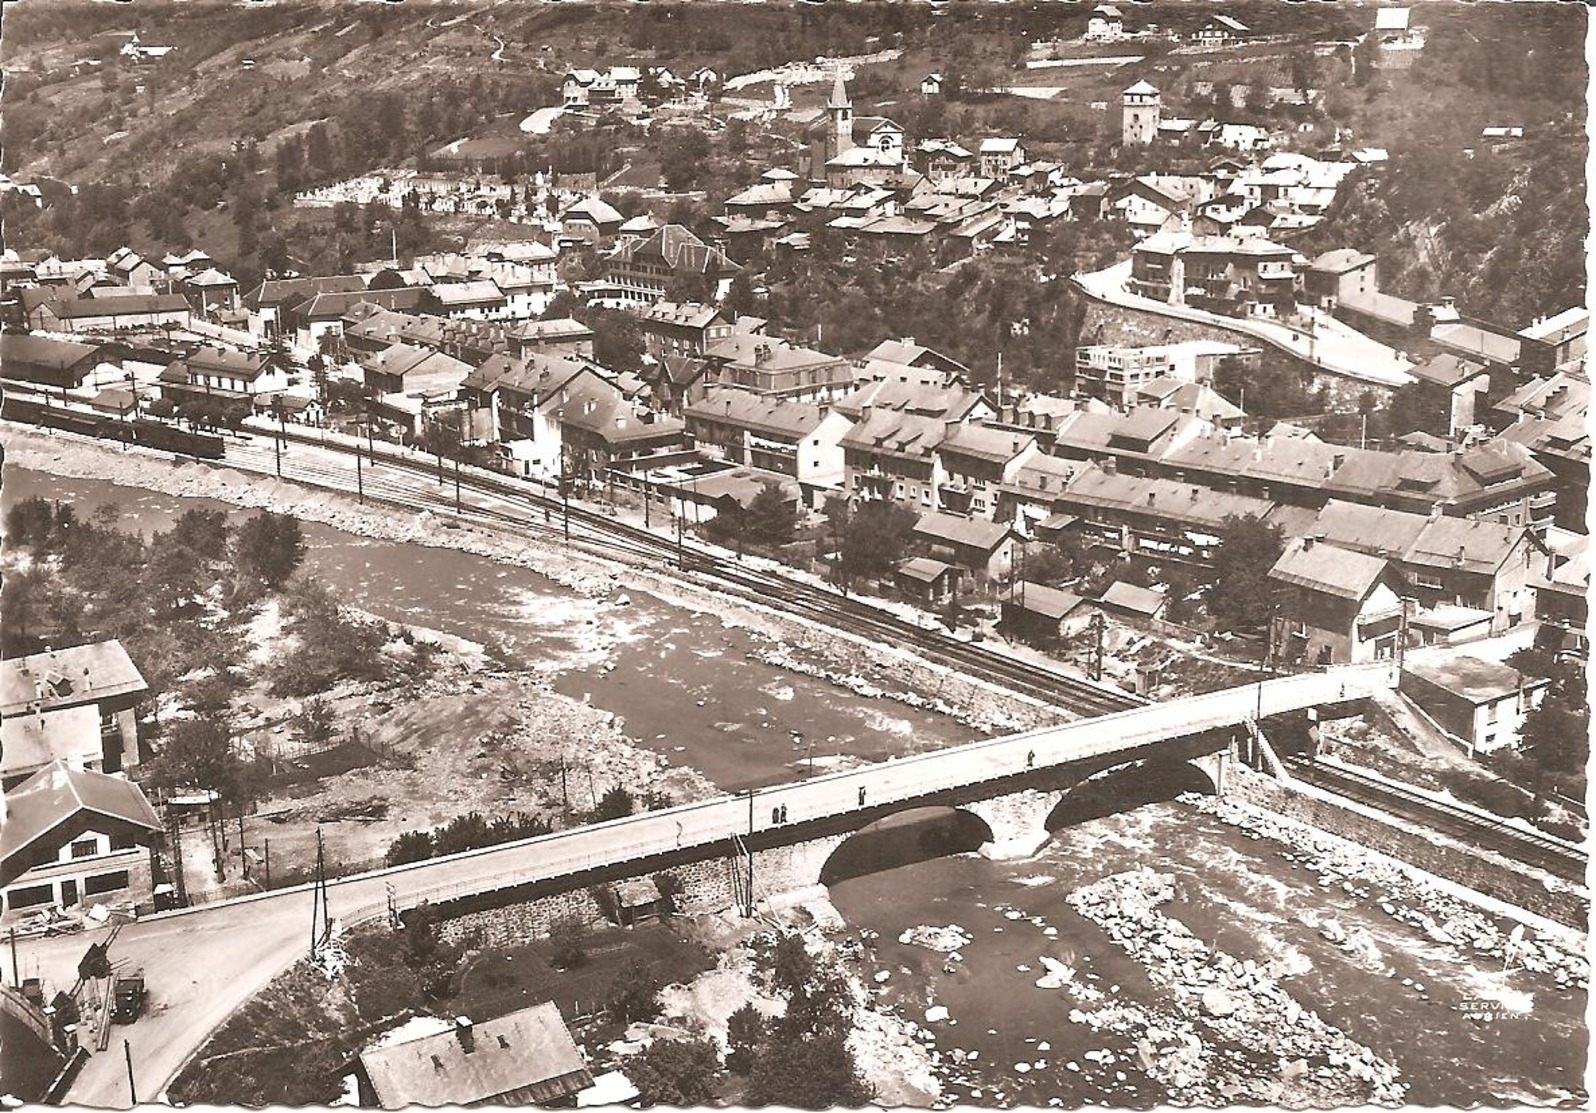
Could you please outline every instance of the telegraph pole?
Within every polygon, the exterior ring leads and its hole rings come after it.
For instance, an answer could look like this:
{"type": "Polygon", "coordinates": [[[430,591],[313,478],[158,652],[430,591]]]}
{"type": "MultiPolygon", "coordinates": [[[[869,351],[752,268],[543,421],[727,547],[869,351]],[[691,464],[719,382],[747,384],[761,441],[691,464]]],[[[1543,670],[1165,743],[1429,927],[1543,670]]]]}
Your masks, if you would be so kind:
{"type": "Polygon", "coordinates": [[[130,1041],[124,1038],[124,1047],[130,1098],[130,1103],[133,1107],[138,1105],[138,1100],[135,1083],[130,1041]]]}
{"type": "Polygon", "coordinates": [[[360,505],[364,504],[363,483],[363,469],[362,458],[358,451],[358,442],[355,456],[356,460],[357,482],[357,494],[360,505]]]}
{"type": "Polygon", "coordinates": [[[17,988],[21,987],[16,938],[16,930],[14,926],[9,931],[13,972],[13,983],[17,988]]]}
{"type": "Polygon", "coordinates": [[[1095,681],[1101,681],[1103,671],[1106,620],[1100,611],[1093,615],[1091,624],[1095,635],[1095,640],[1091,670],[1091,678],[1095,681]]]}
{"type": "Polygon", "coordinates": [[[460,461],[457,455],[454,460],[455,509],[458,516],[461,512],[461,491],[460,468],[460,461]]]}

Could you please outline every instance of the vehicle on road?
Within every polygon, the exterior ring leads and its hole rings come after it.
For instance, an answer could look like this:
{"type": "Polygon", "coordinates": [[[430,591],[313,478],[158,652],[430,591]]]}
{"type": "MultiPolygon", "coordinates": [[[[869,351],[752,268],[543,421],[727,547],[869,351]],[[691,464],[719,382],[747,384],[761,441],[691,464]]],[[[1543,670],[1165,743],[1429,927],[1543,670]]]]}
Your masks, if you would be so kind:
{"type": "Polygon", "coordinates": [[[145,1004],[146,994],[143,972],[139,970],[126,974],[118,975],[115,980],[113,993],[114,1001],[112,1018],[115,1023],[132,1024],[142,1012],[145,1004]]]}

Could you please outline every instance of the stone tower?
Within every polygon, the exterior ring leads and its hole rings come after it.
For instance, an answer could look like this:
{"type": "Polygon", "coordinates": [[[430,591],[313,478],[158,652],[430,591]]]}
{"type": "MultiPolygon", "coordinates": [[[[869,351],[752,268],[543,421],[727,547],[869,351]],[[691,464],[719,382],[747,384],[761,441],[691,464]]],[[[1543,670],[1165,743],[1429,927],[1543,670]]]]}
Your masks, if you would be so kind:
{"type": "Polygon", "coordinates": [[[1157,134],[1161,116],[1161,96],[1158,90],[1143,79],[1125,90],[1122,96],[1122,145],[1149,145],[1157,134]]]}
{"type": "Polygon", "coordinates": [[[840,66],[836,72],[832,92],[826,106],[830,122],[830,131],[828,136],[826,156],[828,161],[839,156],[854,146],[853,131],[853,107],[847,93],[840,66]]]}

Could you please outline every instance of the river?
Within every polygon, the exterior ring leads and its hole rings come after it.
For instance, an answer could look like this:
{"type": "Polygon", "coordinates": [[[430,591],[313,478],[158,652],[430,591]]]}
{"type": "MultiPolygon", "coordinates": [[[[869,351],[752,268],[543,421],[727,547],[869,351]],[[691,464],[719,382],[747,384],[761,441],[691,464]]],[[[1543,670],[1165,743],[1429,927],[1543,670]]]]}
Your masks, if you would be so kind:
{"type": "MultiPolygon", "coordinates": [[[[360,537],[315,523],[304,523],[308,567],[347,602],[390,621],[418,625],[495,647],[514,664],[551,673],[555,689],[618,715],[628,735],[677,764],[694,767],[729,792],[776,783],[835,766],[839,759],[871,760],[969,741],[977,732],[948,716],[854,693],[830,682],[787,671],[749,656],[770,644],[761,636],[723,624],[717,615],[673,605],[643,592],[629,591],[629,604],[584,598],[532,570],[456,551],[360,537]]],[[[7,503],[36,495],[73,504],[81,518],[110,503],[120,508],[120,527],[149,535],[169,527],[186,508],[221,509],[237,520],[250,513],[216,500],[175,497],[138,488],[64,478],[7,465],[3,492],[7,503]]]]}
{"type": "Polygon", "coordinates": [[[1167,1100],[1162,1088],[1139,1069],[1128,1041],[1068,1020],[1077,1002],[1059,989],[1038,988],[1043,955],[1062,962],[1111,999],[1152,1005],[1159,997],[1139,964],[1064,902],[1071,889],[1142,866],[1176,877],[1176,900],[1161,909],[1216,949],[1292,972],[1281,983],[1294,998],[1400,1068],[1415,1105],[1574,1104],[1571,1093],[1584,1087],[1586,994],[1558,989],[1545,975],[1491,969],[1380,913],[1376,902],[1321,888],[1316,876],[1284,859],[1277,845],[1245,834],[1176,800],[1064,827],[1039,855],[1021,862],[993,862],[971,853],[937,858],[831,884],[830,899],[850,927],[878,933],[862,967],[867,984],[880,969],[890,971],[884,997],[918,1022],[933,1003],[948,1008],[951,1021],[927,1024],[945,1061],[963,1061],[946,1075],[946,1100],[981,1104],[1145,1106],[1167,1100]],[[972,937],[957,960],[898,938],[908,928],[958,924],[972,937]],[[1462,1003],[1484,998],[1529,1011],[1482,1024],[1464,1017],[1462,1003]],[[1326,919],[1336,919],[1360,945],[1349,951],[1330,945],[1318,930],[1326,919]],[[1098,1066],[1085,1055],[1100,1048],[1114,1052],[1115,1062],[1098,1066]]]}
{"type": "MultiPolygon", "coordinates": [[[[831,900],[851,928],[878,933],[864,960],[866,981],[885,969],[884,999],[918,1021],[932,1003],[948,1008],[950,1020],[930,1024],[945,1062],[946,1100],[986,1105],[1149,1106],[1166,1098],[1124,1041],[1069,1021],[1073,1001],[1060,990],[1037,988],[1044,954],[1079,971],[1079,979],[1111,996],[1146,1004],[1159,996],[1139,965],[1064,902],[1067,892],[1109,875],[1144,865],[1177,877],[1177,899],[1164,909],[1216,949],[1285,967],[1287,992],[1401,1068],[1413,1104],[1566,1104],[1583,1083],[1585,994],[1562,991],[1536,975],[1485,970],[1356,899],[1323,889],[1275,848],[1173,800],[1066,825],[1038,856],[1023,862],[994,862],[969,853],[920,861],[832,883],[831,900]],[[960,924],[973,938],[956,960],[897,938],[908,928],[960,924]],[[1479,997],[1511,1003],[1521,1011],[1485,1025],[1464,1019],[1460,1004],[1479,997]],[[1332,916],[1366,943],[1350,952],[1328,944],[1317,928],[1332,916]],[[1104,1048],[1116,1057],[1106,1066],[1086,1057],[1104,1048]]],[[[864,697],[751,659],[761,640],[718,619],[633,591],[629,605],[586,600],[533,572],[461,553],[356,537],[308,523],[309,566],[353,604],[393,621],[414,623],[498,647],[513,660],[554,672],[558,689],[617,713],[638,742],[702,772],[727,791],[789,779],[804,763],[788,732],[802,730],[821,766],[837,753],[868,759],[966,740],[971,731],[946,717],[864,697]]],[[[75,503],[80,516],[115,501],[125,528],[160,531],[188,506],[236,510],[226,504],[54,477],[10,466],[4,483],[7,501],[38,494],[75,503]]]]}

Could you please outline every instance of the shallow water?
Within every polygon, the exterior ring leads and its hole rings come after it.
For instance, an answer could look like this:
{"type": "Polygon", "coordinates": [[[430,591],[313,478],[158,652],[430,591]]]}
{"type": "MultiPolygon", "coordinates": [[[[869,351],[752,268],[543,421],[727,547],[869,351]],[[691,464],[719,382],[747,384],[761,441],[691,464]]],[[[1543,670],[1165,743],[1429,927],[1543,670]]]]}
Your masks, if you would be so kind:
{"type": "MultiPolygon", "coordinates": [[[[347,602],[391,621],[414,624],[500,648],[520,667],[549,671],[556,689],[617,714],[631,737],[677,764],[695,767],[728,792],[805,776],[811,758],[818,773],[840,756],[864,761],[970,740],[976,733],[951,717],[857,694],[828,682],[794,674],[747,656],[768,643],[748,631],[724,627],[716,616],[668,603],[621,584],[612,599],[590,600],[531,570],[452,550],[355,536],[317,523],[304,523],[309,567],[347,602]],[[632,602],[616,605],[623,589],[632,602]]],[[[148,535],[167,529],[186,508],[220,509],[239,519],[252,513],[216,500],[178,497],[100,482],[61,478],[8,465],[3,494],[7,502],[37,495],[73,503],[82,518],[109,502],[121,507],[120,526],[148,535]]]]}
{"type": "Polygon", "coordinates": [[[1063,828],[1039,855],[1024,862],[995,862],[970,854],[927,861],[831,885],[831,900],[850,926],[879,932],[863,971],[869,984],[876,970],[891,970],[886,998],[920,1023],[930,1002],[946,1006],[954,1023],[928,1023],[946,1060],[957,1050],[963,1063],[945,1095],[952,1101],[986,1104],[1148,1104],[1166,1099],[1161,1087],[1136,1068],[1134,1052],[1121,1037],[1097,1034],[1067,1017],[1078,1004],[1067,990],[1036,988],[1045,955],[1077,970],[1077,980],[1121,999],[1149,1005],[1160,999],[1139,964],[1064,902],[1070,890],[1142,865],[1176,877],[1176,898],[1162,909],[1214,948],[1244,959],[1281,961],[1285,992],[1401,1069],[1412,1105],[1555,1104],[1583,1085],[1585,993],[1560,991],[1544,976],[1477,969],[1474,961],[1379,912],[1379,893],[1361,900],[1319,887],[1317,877],[1283,859],[1274,843],[1247,839],[1240,831],[1174,801],[1063,828]],[[954,964],[930,949],[897,941],[907,927],[958,924],[974,938],[954,964]],[[1530,1013],[1482,1024],[1463,1018],[1461,1002],[1488,996],[1532,1005],[1530,1013]],[[1317,926],[1333,917],[1359,945],[1345,952],[1324,940],[1317,926]],[[1107,1048],[1119,1060],[1103,1068],[1085,1060],[1085,1051],[1107,1048]]]}

